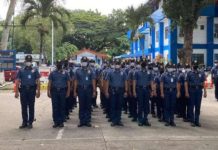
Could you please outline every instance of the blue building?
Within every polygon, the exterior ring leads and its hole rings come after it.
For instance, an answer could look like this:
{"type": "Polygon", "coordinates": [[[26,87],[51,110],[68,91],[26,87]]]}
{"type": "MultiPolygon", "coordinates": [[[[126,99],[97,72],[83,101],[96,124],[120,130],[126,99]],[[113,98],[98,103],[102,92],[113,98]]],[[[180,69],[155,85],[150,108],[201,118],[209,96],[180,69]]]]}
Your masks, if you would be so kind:
{"type": "MultiPolygon", "coordinates": [[[[130,54],[128,55],[123,55],[123,57],[138,57],[145,56],[152,60],[159,56],[162,56],[166,62],[171,60],[174,64],[178,62],[177,53],[179,49],[183,47],[184,40],[183,33],[179,27],[176,27],[173,31],[171,28],[171,20],[165,16],[162,8],[163,0],[159,4],[159,8],[150,15],[154,22],[154,25],[152,26],[147,22],[140,26],[139,26],[136,34],[131,43],[130,54]]],[[[193,54],[192,58],[196,60],[196,59],[202,64],[209,66],[213,66],[214,60],[218,60],[218,5],[212,5],[208,6],[201,10],[199,20],[198,18],[197,26],[194,31],[193,37],[193,54]]],[[[131,34],[131,30],[126,34],[130,40],[131,34]]]]}

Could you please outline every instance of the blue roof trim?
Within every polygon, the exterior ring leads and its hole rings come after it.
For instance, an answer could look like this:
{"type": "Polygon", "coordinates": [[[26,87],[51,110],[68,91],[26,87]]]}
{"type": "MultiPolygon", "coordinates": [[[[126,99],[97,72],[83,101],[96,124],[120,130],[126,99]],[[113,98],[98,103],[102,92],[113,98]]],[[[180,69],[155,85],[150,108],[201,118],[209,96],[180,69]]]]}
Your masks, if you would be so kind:
{"type": "Polygon", "coordinates": [[[209,5],[207,6],[200,11],[200,16],[207,16],[214,17],[218,17],[218,5],[209,5]]]}

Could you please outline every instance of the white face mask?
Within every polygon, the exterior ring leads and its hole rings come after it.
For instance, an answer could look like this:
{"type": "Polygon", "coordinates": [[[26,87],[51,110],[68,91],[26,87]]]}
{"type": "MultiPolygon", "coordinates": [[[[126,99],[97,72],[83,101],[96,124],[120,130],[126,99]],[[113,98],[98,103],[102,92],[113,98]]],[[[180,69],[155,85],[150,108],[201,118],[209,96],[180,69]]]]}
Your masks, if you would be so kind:
{"type": "Polygon", "coordinates": [[[139,65],[135,66],[139,69],[141,68],[141,65],[139,65]]]}
{"type": "Polygon", "coordinates": [[[154,71],[158,71],[158,68],[156,67],[153,68],[154,71]]]}
{"type": "Polygon", "coordinates": [[[95,63],[90,63],[90,64],[93,68],[95,65],[95,63]]]}
{"type": "Polygon", "coordinates": [[[30,62],[26,62],[26,66],[29,67],[33,64],[30,62]]]}
{"type": "Polygon", "coordinates": [[[115,65],[115,69],[120,69],[120,65],[115,65]]]}
{"type": "Polygon", "coordinates": [[[131,63],[130,66],[133,67],[136,65],[133,63],[131,63]]]}
{"type": "Polygon", "coordinates": [[[116,67],[113,65],[111,65],[111,68],[114,69],[116,67]]]}
{"type": "Polygon", "coordinates": [[[167,68],[168,72],[173,72],[175,70],[172,68],[168,68],[168,70],[167,68]]]}
{"type": "Polygon", "coordinates": [[[186,69],[187,73],[188,72],[192,70],[189,68],[186,69]]]}
{"type": "Polygon", "coordinates": [[[182,72],[183,73],[187,72],[186,71],[183,67],[182,72]]]}
{"type": "Polygon", "coordinates": [[[83,67],[85,67],[89,64],[86,62],[82,62],[81,65],[83,67]]]}

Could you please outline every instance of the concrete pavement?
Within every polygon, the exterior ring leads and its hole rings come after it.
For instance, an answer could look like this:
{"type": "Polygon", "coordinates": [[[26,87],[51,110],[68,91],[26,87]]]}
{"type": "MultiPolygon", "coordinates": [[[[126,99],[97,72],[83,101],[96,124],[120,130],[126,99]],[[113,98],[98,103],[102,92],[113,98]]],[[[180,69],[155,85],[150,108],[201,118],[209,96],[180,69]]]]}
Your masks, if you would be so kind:
{"type": "Polygon", "coordinates": [[[151,127],[138,127],[136,123],[131,122],[129,118],[125,115],[123,115],[123,119],[124,127],[111,127],[102,113],[102,109],[95,109],[93,113],[92,128],[77,128],[78,120],[78,108],[71,114],[71,118],[65,125],[63,129],[52,129],[51,106],[51,101],[47,98],[46,93],[42,93],[41,98],[36,100],[36,121],[32,130],[27,129],[23,130],[17,129],[21,122],[20,104],[18,99],[15,99],[13,93],[10,91],[0,91],[0,150],[75,150],[123,150],[155,150],[153,149],[168,150],[218,150],[218,102],[216,101],[212,90],[208,90],[208,98],[203,99],[201,115],[202,128],[192,127],[187,123],[185,123],[180,119],[176,119],[177,127],[174,128],[170,127],[165,127],[163,123],[159,123],[156,119],[150,117],[151,127]]]}

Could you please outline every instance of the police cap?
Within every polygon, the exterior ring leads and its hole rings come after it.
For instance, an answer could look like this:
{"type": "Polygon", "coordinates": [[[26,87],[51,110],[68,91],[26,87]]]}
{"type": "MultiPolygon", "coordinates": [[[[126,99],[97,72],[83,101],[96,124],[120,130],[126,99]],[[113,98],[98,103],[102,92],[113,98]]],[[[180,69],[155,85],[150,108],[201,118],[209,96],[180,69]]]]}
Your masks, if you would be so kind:
{"type": "Polygon", "coordinates": [[[89,62],[88,58],[84,56],[81,58],[81,62],[89,62]]]}
{"type": "Polygon", "coordinates": [[[25,60],[25,61],[30,62],[32,62],[32,56],[30,55],[26,55],[25,60]]]}

